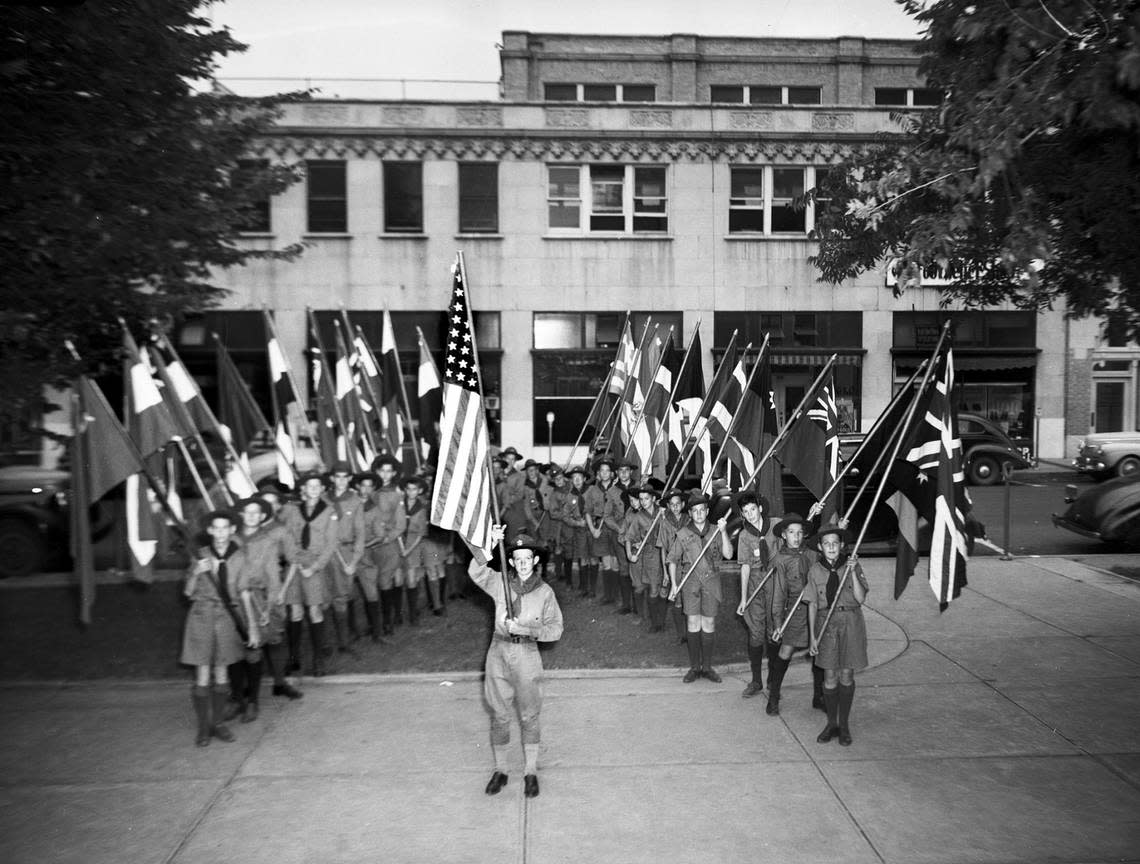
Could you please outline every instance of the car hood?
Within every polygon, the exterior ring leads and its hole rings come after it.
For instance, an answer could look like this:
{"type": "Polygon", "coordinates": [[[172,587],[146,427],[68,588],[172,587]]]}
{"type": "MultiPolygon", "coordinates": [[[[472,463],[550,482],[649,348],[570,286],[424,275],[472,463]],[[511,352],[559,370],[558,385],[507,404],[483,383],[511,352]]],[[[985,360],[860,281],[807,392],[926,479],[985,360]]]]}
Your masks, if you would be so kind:
{"type": "Polygon", "coordinates": [[[1120,432],[1106,432],[1091,434],[1083,438],[1085,446],[1099,446],[1112,443],[1131,443],[1140,444],[1140,433],[1129,431],[1124,431],[1120,432]]]}
{"type": "Polygon", "coordinates": [[[1073,501],[1063,515],[1065,520],[1081,527],[1098,532],[1107,539],[1113,539],[1121,525],[1140,511],[1140,478],[1131,477],[1114,479],[1090,488],[1073,501]]]}
{"type": "Polygon", "coordinates": [[[10,495],[15,494],[35,494],[46,489],[57,489],[66,488],[69,484],[70,476],[69,472],[32,466],[13,465],[0,468],[0,494],[10,495]]]}

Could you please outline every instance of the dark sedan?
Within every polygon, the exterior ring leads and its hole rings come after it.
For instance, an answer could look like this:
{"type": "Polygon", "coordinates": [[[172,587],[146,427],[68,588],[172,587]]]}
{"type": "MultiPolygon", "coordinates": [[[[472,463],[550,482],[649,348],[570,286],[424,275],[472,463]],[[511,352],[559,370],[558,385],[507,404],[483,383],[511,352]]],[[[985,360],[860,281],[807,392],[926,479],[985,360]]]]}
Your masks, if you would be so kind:
{"type": "Polygon", "coordinates": [[[1070,505],[1063,514],[1053,514],[1052,519],[1054,525],[1081,535],[1107,543],[1140,549],[1140,477],[1128,477],[1111,480],[1087,490],[1078,496],[1074,485],[1066,487],[1066,501],[1070,505]]]}

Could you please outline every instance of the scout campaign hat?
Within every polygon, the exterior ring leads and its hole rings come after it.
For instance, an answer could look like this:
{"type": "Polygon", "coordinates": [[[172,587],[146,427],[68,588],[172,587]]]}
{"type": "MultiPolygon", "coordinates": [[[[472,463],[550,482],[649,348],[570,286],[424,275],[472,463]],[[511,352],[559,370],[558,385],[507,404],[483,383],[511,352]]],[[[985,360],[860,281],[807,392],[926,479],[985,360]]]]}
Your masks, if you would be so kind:
{"type": "Polygon", "coordinates": [[[709,496],[698,493],[690,494],[686,502],[686,509],[690,510],[694,507],[702,504],[708,507],[712,504],[709,496]]]}
{"type": "Polygon", "coordinates": [[[781,537],[787,528],[795,524],[806,525],[806,520],[797,513],[789,513],[784,516],[780,522],[776,524],[773,532],[776,537],[781,537]]]}
{"type": "Polygon", "coordinates": [[[522,458],[520,453],[512,446],[510,446],[500,451],[498,455],[501,457],[504,457],[513,455],[517,460],[522,458]]]}
{"type": "Polygon", "coordinates": [[[222,519],[230,522],[233,527],[240,527],[241,521],[238,515],[234,510],[228,509],[216,509],[208,513],[203,517],[202,522],[203,528],[208,528],[215,520],[222,519]]]}
{"type": "Polygon", "coordinates": [[[328,473],[330,477],[338,474],[342,474],[351,476],[353,473],[351,466],[346,460],[337,460],[332,465],[328,473]]]}
{"type": "Polygon", "coordinates": [[[425,479],[417,475],[409,475],[401,480],[399,483],[400,488],[404,490],[413,485],[419,487],[421,491],[427,488],[425,479]]]}
{"type": "Polygon", "coordinates": [[[240,514],[247,506],[254,505],[259,507],[264,515],[265,519],[271,519],[274,514],[272,505],[268,501],[261,497],[253,496],[241,500],[236,503],[234,509],[236,513],[240,514]]]}
{"type": "Polygon", "coordinates": [[[835,524],[831,524],[822,527],[810,538],[806,541],[806,545],[809,545],[814,548],[820,549],[820,543],[825,536],[834,535],[838,537],[841,543],[845,545],[851,542],[851,535],[847,530],[835,524]]]}
{"type": "Polygon", "coordinates": [[[365,481],[370,481],[377,487],[381,485],[380,477],[375,473],[371,471],[366,471],[355,474],[353,478],[353,485],[358,486],[365,481]]]}

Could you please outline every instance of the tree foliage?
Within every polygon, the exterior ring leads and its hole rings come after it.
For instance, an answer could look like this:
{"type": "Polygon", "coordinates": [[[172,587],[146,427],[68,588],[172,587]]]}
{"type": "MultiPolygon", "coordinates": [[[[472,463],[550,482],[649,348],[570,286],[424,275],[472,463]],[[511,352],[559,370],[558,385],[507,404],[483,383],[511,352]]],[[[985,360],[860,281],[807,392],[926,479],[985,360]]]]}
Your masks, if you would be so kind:
{"type": "Polygon", "coordinates": [[[975,306],[1011,301],[1024,308],[1041,308],[1063,297],[1072,315],[1104,314],[1140,333],[1140,52],[1140,2],[1134,0],[896,0],[924,25],[919,72],[930,86],[946,93],[941,108],[898,113],[905,134],[887,137],[830,173],[816,193],[819,253],[812,258],[824,279],[835,283],[881,265],[884,259],[899,258],[898,291],[916,282],[922,267],[940,266],[966,275],[943,295],[975,306]]]}
{"type": "Polygon", "coordinates": [[[218,58],[246,49],[225,30],[214,30],[197,11],[203,0],[103,0],[70,6],[8,8],[0,19],[0,107],[6,122],[0,137],[0,293],[1,413],[11,417],[38,403],[44,383],[61,383],[80,370],[63,346],[67,338],[76,345],[86,371],[97,371],[111,360],[121,339],[120,316],[131,325],[210,307],[225,293],[211,282],[212,269],[239,265],[255,257],[293,257],[299,249],[254,252],[237,242],[239,229],[255,204],[297,180],[297,168],[278,165],[235,171],[252,141],[274,121],[276,103],[301,93],[251,101],[209,86],[218,58]]]}

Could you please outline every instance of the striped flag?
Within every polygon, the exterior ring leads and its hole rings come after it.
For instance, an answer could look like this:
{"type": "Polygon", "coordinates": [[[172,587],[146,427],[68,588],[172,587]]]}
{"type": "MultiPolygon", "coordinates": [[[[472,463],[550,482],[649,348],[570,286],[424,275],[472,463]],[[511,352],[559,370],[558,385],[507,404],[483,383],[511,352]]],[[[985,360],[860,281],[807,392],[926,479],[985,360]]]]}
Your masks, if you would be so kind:
{"type": "Polygon", "coordinates": [[[453,269],[453,281],[445,349],[445,366],[443,372],[440,457],[433,495],[431,522],[445,529],[456,531],[471,547],[481,549],[489,560],[491,551],[490,530],[493,518],[491,503],[493,488],[489,457],[489,439],[485,416],[470,298],[460,255],[453,269]]]}
{"type": "Polygon", "coordinates": [[[441,383],[438,369],[425,341],[422,331],[417,326],[417,333],[420,356],[417,379],[419,434],[424,450],[423,456],[430,462],[436,462],[431,458],[433,449],[437,448],[439,444],[438,426],[441,407],[441,383]]]}
{"type": "Polygon", "coordinates": [[[608,389],[610,394],[621,398],[625,392],[628,378],[633,371],[636,359],[637,349],[632,334],[629,315],[627,313],[614,361],[613,370],[608,389]]]}
{"type": "Polygon", "coordinates": [[[279,481],[289,487],[294,487],[296,483],[296,473],[294,469],[297,450],[293,432],[306,426],[299,395],[296,390],[288,360],[276,335],[273,321],[268,310],[263,309],[267,341],[267,353],[271,384],[270,390],[274,416],[274,436],[277,454],[277,472],[279,481]]]}
{"type": "Polygon", "coordinates": [[[391,315],[386,306],[383,311],[383,318],[379,361],[381,376],[380,409],[383,425],[392,451],[398,458],[402,457],[405,432],[402,408],[402,374],[391,315]]]}
{"type": "Polygon", "coordinates": [[[697,330],[693,336],[691,346],[679,369],[675,371],[675,382],[668,420],[669,464],[670,469],[679,457],[682,445],[689,430],[695,421],[705,397],[704,379],[701,366],[702,360],[700,334],[697,330]]]}

